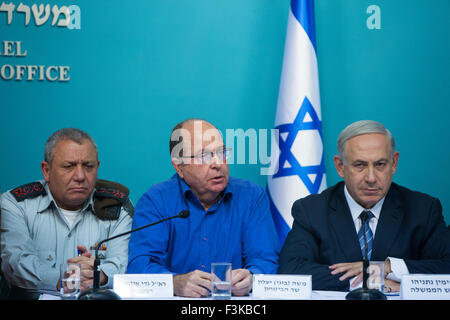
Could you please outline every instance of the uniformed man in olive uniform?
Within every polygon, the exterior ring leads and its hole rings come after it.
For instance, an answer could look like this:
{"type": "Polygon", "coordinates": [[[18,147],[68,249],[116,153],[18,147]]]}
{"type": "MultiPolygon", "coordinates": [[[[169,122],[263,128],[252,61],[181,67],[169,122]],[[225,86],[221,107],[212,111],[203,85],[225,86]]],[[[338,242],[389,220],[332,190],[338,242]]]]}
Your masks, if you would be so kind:
{"type": "MultiPolygon", "coordinates": [[[[93,283],[93,271],[94,257],[90,249],[103,239],[128,231],[131,227],[133,207],[128,197],[128,189],[119,184],[97,179],[97,173],[99,165],[97,147],[90,135],[78,129],[64,128],[54,133],[46,142],[44,160],[40,165],[45,179],[18,187],[3,194],[1,206],[2,217],[1,236],[1,271],[10,288],[10,298],[35,299],[42,293],[56,294],[59,288],[60,264],[67,261],[81,264],[81,291],[87,290],[93,283]]],[[[100,277],[100,286],[112,287],[113,274],[125,273],[127,264],[129,235],[107,242],[103,248],[100,277]]]]}

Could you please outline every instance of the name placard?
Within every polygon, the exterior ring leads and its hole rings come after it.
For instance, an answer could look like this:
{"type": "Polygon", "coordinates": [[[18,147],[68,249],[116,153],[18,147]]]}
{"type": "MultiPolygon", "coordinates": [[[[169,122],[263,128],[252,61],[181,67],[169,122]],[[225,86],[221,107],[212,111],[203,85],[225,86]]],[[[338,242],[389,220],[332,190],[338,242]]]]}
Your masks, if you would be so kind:
{"type": "Polygon", "coordinates": [[[252,296],[258,298],[265,298],[269,299],[273,298],[278,299],[311,299],[312,285],[311,275],[253,275],[253,285],[252,296]]]}
{"type": "Polygon", "coordinates": [[[161,298],[169,298],[173,297],[173,278],[172,274],[115,274],[113,285],[114,292],[118,294],[123,299],[138,299],[161,298]]]}
{"type": "Polygon", "coordinates": [[[435,275],[411,274],[402,277],[401,284],[400,295],[402,299],[417,300],[450,300],[450,275],[435,275]]]}

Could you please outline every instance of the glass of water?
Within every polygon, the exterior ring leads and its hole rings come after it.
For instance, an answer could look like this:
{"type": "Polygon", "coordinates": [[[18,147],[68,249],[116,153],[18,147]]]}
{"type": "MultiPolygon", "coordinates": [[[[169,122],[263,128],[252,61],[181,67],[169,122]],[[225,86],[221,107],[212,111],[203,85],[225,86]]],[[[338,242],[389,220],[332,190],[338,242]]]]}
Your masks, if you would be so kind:
{"type": "Polygon", "coordinates": [[[81,265],[76,263],[62,263],[60,266],[60,295],[62,299],[68,300],[72,300],[77,299],[80,292],[81,270],[81,265]]]}
{"type": "Polygon", "coordinates": [[[232,267],[231,263],[212,263],[211,267],[212,279],[212,285],[213,283],[212,292],[212,299],[229,299],[231,296],[231,275],[232,267]]]}
{"type": "Polygon", "coordinates": [[[383,261],[370,261],[370,264],[367,270],[368,275],[369,274],[367,282],[367,287],[370,289],[374,289],[378,290],[382,292],[384,291],[384,285],[385,277],[384,279],[385,267],[385,262],[383,261]]]}

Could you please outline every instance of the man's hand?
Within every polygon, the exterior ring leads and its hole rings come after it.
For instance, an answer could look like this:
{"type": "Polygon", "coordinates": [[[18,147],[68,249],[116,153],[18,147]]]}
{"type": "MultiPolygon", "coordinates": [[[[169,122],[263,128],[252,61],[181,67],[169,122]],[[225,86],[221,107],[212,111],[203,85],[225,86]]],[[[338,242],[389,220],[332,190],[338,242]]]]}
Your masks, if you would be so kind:
{"type": "MultiPolygon", "coordinates": [[[[363,262],[354,262],[352,263],[343,263],[335,264],[328,267],[332,270],[331,274],[335,275],[341,273],[345,273],[338,279],[342,281],[356,276],[355,280],[352,283],[351,288],[358,286],[362,281],[363,262]]],[[[400,292],[400,283],[389,279],[385,279],[385,285],[386,291],[391,292],[400,292]]],[[[390,261],[386,259],[385,264],[385,271],[384,278],[391,272],[390,261]]]]}
{"type": "Polygon", "coordinates": [[[386,278],[391,271],[391,264],[389,259],[386,259],[385,262],[385,276],[384,274],[385,280],[385,291],[388,292],[399,292],[400,290],[400,283],[386,278]]]}
{"type": "Polygon", "coordinates": [[[248,295],[252,286],[252,276],[249,270],[245,269],[234,269],[236,270],[232,270],[232,277],[231,281],[232,287],[232,295],[239,296],[241,296],[248,295]]]}
{"type": "MultiPolygon", "coordinates": [[[[94,268],[94,258],[90,252],[83,246],[78,245],[77,249],[81,251],[81,255],[67,260],[68,263],[77,263],[81,265],[81,290],[82,292],[88,289],[93,286],[94,268]]],[[[104,285],[108,282],[108,277],[100,270],[100,285],[104,285]]]]}
{"type": "Polygon", "coordinates": [[[391,271],[391,264],[389,259],[386,259],[385,262],[385,273],[384,277],[386,278],[389,273],[391,273],[392,269],[391,271]]]}
{"type": "Polygon", "coordinates": [[[81,254],[79,255],[84,256],[90,258],[92,255],[90,251],[89,250],[88,251],[86,247],[81,245],[77,245],[77,250],[81,252],[81,254]]]}
{"type": "Polygon", "coordinates": [[[336,264],[329,266],[329,269],[332,269],[331,274],[334,275],[341,273],[345,273],[343,275],[339,277],[339,280],[342,281],[357,276],[355,280],[353,282],[351,287],[355,287],[361,283],[362,279],[363,263],[361,262],[354,262],[352,263],[342,263],[336,264]]]}
{"type": "Polygon", "coordinates": [[[209,296],[210,292],[212,289],[212,277],[211,273],[207,273],[199,270],[195,270],[185,274],[180,274],[173,277],[174,294],[178,296],[197,298],[209,296]]]}
{"type": "Polygon", "coordinates": [[[400,290],[400,283],[393,280],[385,279],[385,285],[384,283],[385,288],[385,292],[399,292],[400,290]]]}

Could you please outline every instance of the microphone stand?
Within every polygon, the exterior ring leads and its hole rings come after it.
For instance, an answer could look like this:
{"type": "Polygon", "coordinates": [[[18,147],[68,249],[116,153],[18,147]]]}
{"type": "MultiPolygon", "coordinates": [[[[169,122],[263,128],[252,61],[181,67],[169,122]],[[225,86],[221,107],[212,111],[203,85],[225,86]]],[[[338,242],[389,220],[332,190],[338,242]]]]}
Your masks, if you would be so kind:
{"type": "Polygon", "coordinates": [[[363,260],[363,281],[362,288],[357,289],[349,292],[346,296],[346,300],[387,300],[386,295],[380,291],[375,289],[369,289],[367,285],[369,275],[367,271],[368,267],[369,267],[368,252],[366,233],[365,226],[368,216],[367,214],[361,217],[365,248],[365,254],[363,260]]]}
{"type": "Polygon", "coordinates": [[[120,296],[111,290],[104,288],[100,288],[100,260],[98,256],[98,250],[102,244],[106,242],[123,236],[146,228],[166,221],[175,218],[187,218],[190,214],[188,210],[183,210],[176,215],[146,225],[135,229],[132,229],[128,231],[103,240],[98,243],[95,247],[94,273],[93,288],[86,291],[79,295],[78,300],[121,300],[120,296]]]}

